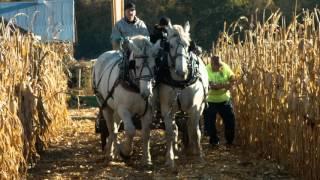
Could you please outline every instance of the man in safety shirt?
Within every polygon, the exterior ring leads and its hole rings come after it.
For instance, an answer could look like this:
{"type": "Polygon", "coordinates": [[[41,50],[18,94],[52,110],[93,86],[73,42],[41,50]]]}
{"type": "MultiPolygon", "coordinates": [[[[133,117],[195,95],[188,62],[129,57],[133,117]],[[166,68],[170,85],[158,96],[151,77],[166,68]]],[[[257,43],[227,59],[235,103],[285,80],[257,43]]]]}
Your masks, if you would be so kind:
{"type": "Polygon", "coordinates": [[[219,56],[211,56],[211,63],[207,64],[207,69],[209,80],[209,92],[207,100],[209,106],[205,109],[204,114],[205,127],[205,131],[210,138],[209,140],[210,144],[214,146],[219,144],[220,140],[217,134],[216,125],[216,116],[218,112],[223,120],[224,128],[224,133],[227,145],[231,145],[233,143],[235,132],[235,117],[231,101],[231,97],[229,89],[232,87],[235,81],[235,76],[231,69],[226,63],[222,62],[219,56]]]}

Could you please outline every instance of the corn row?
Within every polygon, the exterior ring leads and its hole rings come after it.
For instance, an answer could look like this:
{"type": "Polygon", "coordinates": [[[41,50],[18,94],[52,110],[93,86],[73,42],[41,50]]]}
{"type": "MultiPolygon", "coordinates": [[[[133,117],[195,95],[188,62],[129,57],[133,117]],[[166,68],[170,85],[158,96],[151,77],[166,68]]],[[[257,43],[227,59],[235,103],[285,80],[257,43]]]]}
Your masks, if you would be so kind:
{"type": "Polygon", "coordinates": [[[320,179],[320,133],[320,51],[319,8],[312,11],[306,10],[292,19],[287,27],[285,20],[280,11],[273,13],[263,23],[252,18],[251,22],[243,20],[241,25],[249,28],[240,31],[235,25],[225,29],[218,40],[214,52],[221,55],[222,59],[231,65],[238,78],[238,83],[233,91],[233,96],[237,118],[238,140],[249,149],[258,149],[265,157],[275,159],[289,168],[294,173],[306,179],[320,179]]]}
{"type": "Polygon", "coordinates": [[[0,179],[21,179],[25,175],[27,168],[30,163],[35,163],[39,157],[38,153],[46,148],[48,142],[55,137],[55,129],[67,122],[68,115],[64,92],[67,90],[67,78],[64,72],[63,57],[70,52],[64,50],[67,45],[63,44],[45,44],[38,41],[30,34],[22,35],[11,26],[0,23],[0,121],[0,179]]]}

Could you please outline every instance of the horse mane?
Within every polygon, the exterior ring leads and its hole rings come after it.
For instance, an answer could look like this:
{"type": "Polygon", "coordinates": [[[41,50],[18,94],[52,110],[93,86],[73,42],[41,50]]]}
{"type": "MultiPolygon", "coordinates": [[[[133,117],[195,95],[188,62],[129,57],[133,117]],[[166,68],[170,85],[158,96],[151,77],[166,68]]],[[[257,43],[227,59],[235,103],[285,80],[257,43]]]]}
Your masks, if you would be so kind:
{"type": "Polygon", "coordinates": [[[180,25],[173,25],[172,31],[173,29],[173,33],[172,37],[179,36],[181,40],[183,44],[184,42],[184,45],[189,46],[190,44],[191,39],[190,36],[189,32],[185,32],[183,27],[180,25]]]}

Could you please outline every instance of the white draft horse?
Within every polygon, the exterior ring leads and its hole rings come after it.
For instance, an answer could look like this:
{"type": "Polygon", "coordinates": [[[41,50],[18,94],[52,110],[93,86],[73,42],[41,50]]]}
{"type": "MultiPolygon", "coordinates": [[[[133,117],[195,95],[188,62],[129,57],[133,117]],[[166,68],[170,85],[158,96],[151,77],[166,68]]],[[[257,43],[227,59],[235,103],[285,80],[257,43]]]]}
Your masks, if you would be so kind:
{"type": "Polygon", "coordinates": [[[162,78],[160,82],[159,90],[161,113],[165,123],[166,141],[167,150],[166,155],[166,165],[171,168],[175,167],[174,159],[175,155],[174,154],[177,149],[178,128],[173,118],[174,113],[179,110],[188,113],[186,125],[188,137],[188,144],[184,147],[188,155],[197,158],[202,161],[203,159],[202,148],[200,143],[201,137],[200,126],[199,128],[200,117],[204,109],[206,97],[208,90],[208,77],[205,65],[200,58],[196,57],[188,51],[191,39],[189,34],[190,26],[188,22],[184,26],[168,24],[170,25],[167,29],[168,33],[167,42],[169,45],[168,51],[166,56],[168,66],[167,71],[163,73],[166,77],[162,78]],[[192,61],[192,56],[199,59],[196,61],[192,61]]]}
{"type": "Polygon", "coordinates": [[[106,122],[109,134],[105,148],[107,161],[119,158],[119,152],[126,156],[130,156],[132,154],[133,142],[133,138],[135,134],[135,127],[131,119],[135,116],[140,116],[142,126],[143,152],[143,156],[142,160],[145,165],[151,165],[150,144],[149,140],[150,136],[150,124],[152,121],[152,116],[150,98],[153,92],[154,78],[155,57],[160,48],[159,42],[154,45],[146,38],[143,36],[135,36],[130,39],[128,43],[128,48],[130,49],[131,53],[129,60],[128,79],[126,80],[121,79],[120,71],[121,71],[119,64],[122,60],[122,53],[119,51],[108,51],[99,56],[93,68],[93,85],[95,89],[98,101],[102,109],[104,118],[106,122]],[[121,144],[117,137],[119,127],[121,120],[124,122],[125,139],[121,144]],[[117,146],[115,148],[115,142],[117,146]]]}

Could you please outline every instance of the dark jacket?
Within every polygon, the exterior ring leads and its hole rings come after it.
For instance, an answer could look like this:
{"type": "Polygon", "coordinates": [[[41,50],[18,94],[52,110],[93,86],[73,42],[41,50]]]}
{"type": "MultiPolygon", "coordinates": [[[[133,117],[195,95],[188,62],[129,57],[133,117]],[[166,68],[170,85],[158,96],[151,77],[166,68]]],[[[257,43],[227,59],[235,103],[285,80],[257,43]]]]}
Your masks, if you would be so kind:
{"type": "Polygon", "coordinates": [[[154,28],[150,36],[150,40],[152,43],[156,43],[158,39],[159,40],[164,40],[166,37],[167,32],[165,28],[160,26],[161,25],[156,24],[154,27],[154,28]]]}

